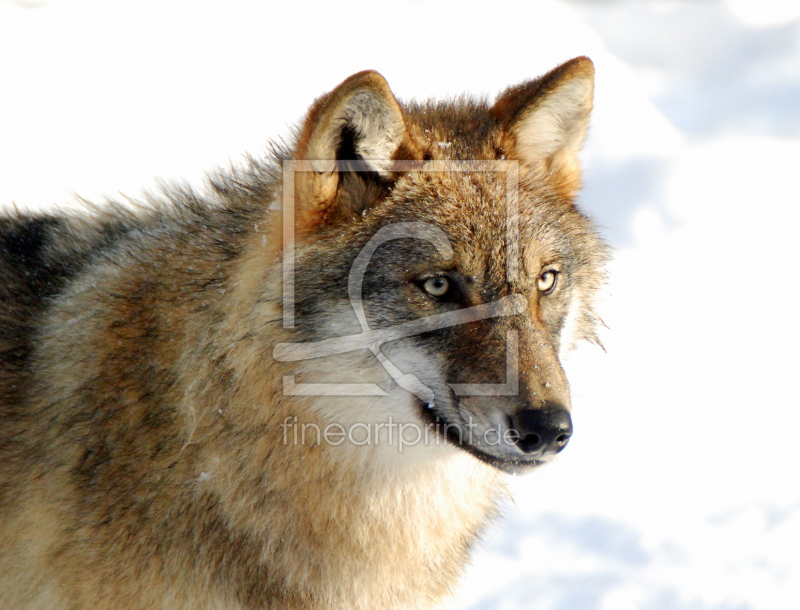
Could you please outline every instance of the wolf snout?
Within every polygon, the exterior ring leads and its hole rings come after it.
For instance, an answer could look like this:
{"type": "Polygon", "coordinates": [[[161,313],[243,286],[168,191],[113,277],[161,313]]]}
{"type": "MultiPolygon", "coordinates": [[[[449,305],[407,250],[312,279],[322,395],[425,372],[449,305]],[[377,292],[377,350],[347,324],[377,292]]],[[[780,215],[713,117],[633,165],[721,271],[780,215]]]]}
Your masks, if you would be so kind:
{"type": "Polygon", "coordinates": [[[549,405],[543,408],[526,408],[509,417],[509,427],[516,432],[516,445],[519,450],[528,456],[544,456],[556,454],[565,448],[573,432],[571,417],[568,411],[560,406],[549,405]]]}

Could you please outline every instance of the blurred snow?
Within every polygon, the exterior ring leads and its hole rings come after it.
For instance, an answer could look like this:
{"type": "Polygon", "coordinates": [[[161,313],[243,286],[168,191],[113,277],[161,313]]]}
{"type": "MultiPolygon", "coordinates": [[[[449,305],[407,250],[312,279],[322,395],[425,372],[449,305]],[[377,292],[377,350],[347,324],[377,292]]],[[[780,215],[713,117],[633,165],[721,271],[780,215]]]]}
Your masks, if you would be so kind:
{"type": "Polygon", "coordinates": [[[598,66],[596,112],[585,154],[586,184],[580,201],[617,250],[603,311],[607,352],[584,345],[566,363],[573,385],[576,435],[559,462],[533,475],[512,480],[515,502],[481,544],[461,590],[461,605],[472,609],[611,610],[795,610],[800,602],[800,404],[795,380],[800,363],[800,4],[773,0],[511,2],[397,0],[383,5],[365,0],[273,4],[251,0],[103,2],[99,0],[0,1],[0,201],[31,207],[69,201],[71,190],[89,198],[152,189],[156,179],[201,181],[203,171],[263,150],[265,140],[286,133],[312,100],[353,72],[370,67],[382,71],[400,98],[454,95],[465,91],[489,95],[583,53],[598,66]]]}

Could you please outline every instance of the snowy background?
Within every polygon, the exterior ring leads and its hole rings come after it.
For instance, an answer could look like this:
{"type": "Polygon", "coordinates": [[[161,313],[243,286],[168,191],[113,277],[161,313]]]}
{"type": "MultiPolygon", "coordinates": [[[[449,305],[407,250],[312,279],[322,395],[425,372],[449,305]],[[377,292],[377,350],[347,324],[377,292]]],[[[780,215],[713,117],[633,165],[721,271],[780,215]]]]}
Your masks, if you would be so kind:
{"type": "Polygon", "coordinates": [[[287,133],[311,101],[353,72],[371,67],[383,72],[399,98],[442,96],[466,92],[491,95],[582,53],[591,56],[597,67],[596,113],[584,156],[586,185],[581,201],[617,250],[604,309],[606,353],[589,345],[578,349],[566,364],[573,384],[576,436],[557,464],[512,482],[516,501],[487,536],[462,587],[461,606],[475,610],[796,610],[800,604],[800,236],[800,2],[778,0],[457,2],[420,0],[312,2],[124,0],[0,0],[0,202],[33,208],[72,201],[72,192],[90,199],[156,188],[157,179],[202,182],[203,171],[263,150],[265,140],[287,133]]]}

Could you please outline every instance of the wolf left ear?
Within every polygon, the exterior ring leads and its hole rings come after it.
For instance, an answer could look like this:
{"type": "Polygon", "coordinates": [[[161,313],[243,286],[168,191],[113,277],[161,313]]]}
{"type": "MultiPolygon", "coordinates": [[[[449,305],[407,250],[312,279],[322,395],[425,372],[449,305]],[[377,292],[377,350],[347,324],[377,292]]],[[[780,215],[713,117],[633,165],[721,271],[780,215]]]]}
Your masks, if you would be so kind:
{"type": "Polygon", "coordinates": [[[490,111],[491,115],[504,126],[508,141],[504,143],[511,156],[522,162],[526,171],[530,172],[538,179],[548,180],[560,192],[568,196],[574,196],[580,186],[580,169],[578,153],[584,142],[593,103],[594,79],[594,65],[587,57],[578,57],[558,67],[542,77],[508,89],[500,95],[490,111]]]}
{"type": "Polygon", "coordinates": [[[296,159],[309,161],[313,171],[298,172],[296,176],[297,226],[301,229],[311,229],[338,219],[356,216],[384,193],[393,178],[390,170],[391,160],[401,155],[406,159],[416,158],[415,147],[408,133],[402,112],[385,79],[375,71],[364,71],[351,76],[331,92],[318,100],[312,107],[303,126],[295,154],[296,159]]]}

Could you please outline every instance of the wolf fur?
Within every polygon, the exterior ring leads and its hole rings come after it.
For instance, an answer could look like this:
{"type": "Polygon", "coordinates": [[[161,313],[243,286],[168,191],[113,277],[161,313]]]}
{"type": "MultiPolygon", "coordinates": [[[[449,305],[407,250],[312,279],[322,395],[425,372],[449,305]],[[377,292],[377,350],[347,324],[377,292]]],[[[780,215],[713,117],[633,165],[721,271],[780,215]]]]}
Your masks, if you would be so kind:
{"type": "Polygon", "coordinates": [[[595,340],[593,296],[602,281],[606,248],[573,202],[580,185],[578,159],[592,106],[593,65],[579,57],[538,79],[505,90],[493,104],[469,99],[400,104],[377,72],[357,73],[314,104],[292,143],[244,169],[211,177],[207,196],[178,186],[141,206],[87,206],[85,213],[11,213],[0,220],[0,609],[204,610],[282,608],[412,609],[436,607],[451,595],[472,546],[504,492],[504,471],[527,470],[548,461],[547,451],[521,449],[519,438],[486,449],[442,431],[442,422],[515,433],[514,417],[555,408],[568,413],[570,396],[558,355],[579,339],[595,340]],[[360,331],[347,290],[349,269],[361,249],[380,228],[411,221],[446,233],[453,255],[447,260],[425,239],[396,239],[379,247],[364,275],[363,306],[371,328],[382,328],[523,294],[523,308],[386,343],[384,353],[403,374],[412,374],[436,395],[428,404],[401,387],[367,348],[296,362],[275,357],[277,345],[322,341],[360,331]],[[519,162],[519,272],[512,282],[506,275],[506,180],[496,172],[412,171],[394,161],[411,161],[421,168],[444,160],[500,160],[519,162]],[[280,165],[289,158],[310,162],[312,170],[294,174],[294,326],[284,325],[282,201],[287,193],[280,165]],[[312,433],[327,426],[386,425],[389,420],[435,432],[426,442],[399,448],[383,430],[365,443],[350,437],[329,443],[312,433]],[[286,391],[287,378],[297,383],[373,383],[382,392],[363,396],[317,395],[286,391]],[[516,395],[457,397],[447,383],[503,383],[510,369],[519,380],[516,395]],[[432,293],[426,280],[445,277],[450,288],[443,298],[432,293]],[[510,331],[517,350],[508,361],[510,331]]]}

